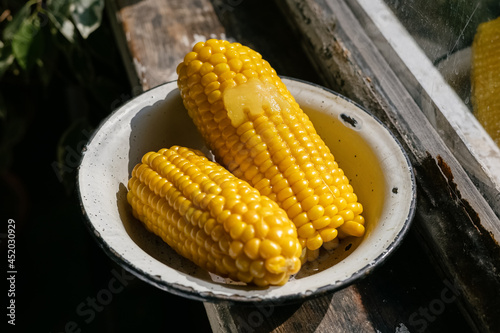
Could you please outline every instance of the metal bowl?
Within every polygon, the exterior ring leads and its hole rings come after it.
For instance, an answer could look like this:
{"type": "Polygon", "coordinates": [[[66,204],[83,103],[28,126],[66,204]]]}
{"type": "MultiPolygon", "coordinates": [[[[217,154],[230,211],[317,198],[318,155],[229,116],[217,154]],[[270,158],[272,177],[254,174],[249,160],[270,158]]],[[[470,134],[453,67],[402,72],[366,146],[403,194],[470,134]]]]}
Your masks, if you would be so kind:
{"type": "Polygon", "coordinates": [[[317,261],[308,263],[284,286],[259,288],[221,278],[207,272],[176,253],[158,237],[150,233],[132,215],[126,199],[126,186],[132,170],[146,152],[176,145],[182,145],[208,152],[201,138],[187,114],[175,82],[169,82],[148,91],[133,99],[112,113],[100,126],[86,145],[78,172],[78,192],[86,222],[98,243],[111,258],[128,271],[162,290],[193,299],[207,301],[259,302],[294,302],[341,289],[365,276],[382,263],[398,246],[407,232],[414,215],[416,195],[414,175],[407,156],[399,143],[383,124],[358,105],[326,88],[296,79],[283,78],[283,81],[314,124],[319,134],[330,148],[354,188],[359,200],[363,204],[366,223],[366,234],[361,238],[344,239],[334,252],[322,252],[317,261]]]}

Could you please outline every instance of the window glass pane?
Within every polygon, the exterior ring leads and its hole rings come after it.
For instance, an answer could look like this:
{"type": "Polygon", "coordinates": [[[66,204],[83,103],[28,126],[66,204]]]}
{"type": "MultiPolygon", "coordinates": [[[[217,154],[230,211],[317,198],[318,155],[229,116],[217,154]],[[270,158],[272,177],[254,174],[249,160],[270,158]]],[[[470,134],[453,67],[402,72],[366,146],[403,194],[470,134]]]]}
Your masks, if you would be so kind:
{"type": "Polygon", "coordinates": [[[471,97],[470,71],[471,61],[471,47],[477,28],[479,24],[496,18],[500,16],[500,0],[494,0],[399,0],[384,0],[429,58],[440,71],[448,82],[468,106],[472,110],[471,97]]]}

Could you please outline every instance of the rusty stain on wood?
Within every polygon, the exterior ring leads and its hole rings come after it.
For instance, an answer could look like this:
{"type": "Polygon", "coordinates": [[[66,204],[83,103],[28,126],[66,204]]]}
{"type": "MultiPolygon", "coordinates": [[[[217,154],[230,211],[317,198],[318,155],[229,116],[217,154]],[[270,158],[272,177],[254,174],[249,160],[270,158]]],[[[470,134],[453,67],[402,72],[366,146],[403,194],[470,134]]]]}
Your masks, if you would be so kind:
{"type": "Polygon", "coordinates": [[[498,244],[489,232],[482,226],[480,218],[468,201],[463,198],[455,182],[452,170],[442,157],[438,155],[434,158],[429,152],[426,158],[416,168],[416,175],[420,184],[428,184],[419,187],[418,202],[419,209],[416,216],[416,228],[431,257],[436,261],[443,272],[461,292],[461,304],[469,316],[475,327],[482,331],[496,331],[500,326],[500,317],[493,315],[496,309],[500,309],[500,299],[495,291],[499,290],[500,278],[498,271],[500,264],[500,250],[498,244]],[[435,193],[437,189],[447,189],[448,196],[435,193]]]}
{"type": "Polygon", "coordinates": [[[481,224],[481,220],[478,213],[474,209],[467,200],[463,199],[457,185],[454,181],[454,177],[451,169],[449,166],[439,154],[437,157],[437,163],[442,173],[446,178],[449,190],[450,195],[457,204],[460,207],[466,212],[470,219],[470,220],[476,228],[480,235],[484,236],[483,242],[491,243],[490,246],[500,248],[498,242],[494,238],[493,234],[489,231],[484,228],[481,224]]]}

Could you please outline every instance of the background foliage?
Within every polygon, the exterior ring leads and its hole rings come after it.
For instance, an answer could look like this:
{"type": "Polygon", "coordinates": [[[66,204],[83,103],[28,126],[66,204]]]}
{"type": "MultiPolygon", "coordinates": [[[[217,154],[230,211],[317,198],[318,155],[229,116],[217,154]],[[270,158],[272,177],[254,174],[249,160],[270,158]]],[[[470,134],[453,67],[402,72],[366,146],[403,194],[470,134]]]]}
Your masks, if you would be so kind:
{"type": "Polygon", "coordinates": [[[44,112],[44,117],[51,119],[53,127],[64,130],[59,135],[58,153],[53,164],[58,177],[71,191],[73,174],[67,167],[65,148],[83,139],[84,129],[90,129],[111,111],[111,105],[118,95],[126,92],[130,89],[122,68],[121,61],[112,42],[113,40],[109,26],[103,25],[104,15],[104,0],[31,0],[24,3],[11,0],[0,0],[0,32],[0,125],[2,135],[0,139],[0,173],[6,173],[12,166],[15,147],[25,138],[31,124],[40,112],[44,112]]]}

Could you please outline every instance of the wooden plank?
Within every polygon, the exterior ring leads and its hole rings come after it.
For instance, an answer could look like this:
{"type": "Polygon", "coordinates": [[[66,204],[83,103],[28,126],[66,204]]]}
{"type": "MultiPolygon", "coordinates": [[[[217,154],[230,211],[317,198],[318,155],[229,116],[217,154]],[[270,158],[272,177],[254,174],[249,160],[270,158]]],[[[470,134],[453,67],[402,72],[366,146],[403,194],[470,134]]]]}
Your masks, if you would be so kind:
{"type": "Polygon", "coordinates": [[[131,83],[136,93],[149,89],[163,83],[177,79],[176,68],[186,53],[190,51],[195,42],[209,38],[225,38],[225,32],[214,11],[211,3],[207,0],[173,1],[151,0],[144,1],[130,0],[108,0],[107,4],[113,24],[116,28],[115,34],[121,48],[125,66],[128,70],[131,83]]]}
{"type": "Polygon", "coordinates": [[[276,304],[265,304],[245,307],[234,305],[216,304],[217,315],[212,317],[208,311],[214,332],[230,332],[253,333],[273,332],[277,333],[296,332],[330,332],[334,333],[355,332],[377,332],[372,325],[357,289],[353,286],[332,294],[317,298],[309,301],[286,305],[276,304]]]}
{"type": "Polygon", "coordinates": [[[285,14],[298,29],[305,49],[309,51],[310,58],[329,85],[362,104],[373,112],[391,128],[405,146],[416,172],[419,188],[419,196],[417,218],[417,229],[428,247],[437,264],[448,279],[461,290],[460,296],[462,307],[478,331],[499,331],[500,325],[497,310],[500,306],[500,299],[495,291],[500,290],[500,248],[498,244],[500,237],[500,222],[497,216],[423,114],[421,110],[371,39],[365,32],[364,28],[349,7],[347,1],[314,0],[308,1],[285,0],[279,1],[285,14]]]}
{"type": "Polygon", "coordinates": [[[296,37],[285,21],[277,6],[273,1],[257,0],[211,0],[221,22],[225,29],[227,38],[232,41],[236,41],[257,50],[271,65],[280,74],[316,83],[321,83],[320,78],[297,42],[296,37]]]}
{"type": "Polygon", "coordinates": [[[215,313],[207,312],[214,332],[250,332],[254,333],[271,332],[385,332],[426,332],[430,333],[449,332],[472,332],[459,311],[456,300],[456,291],[450,281],[440,279],[433,270],[431,264],[420,248],[421,243],[412,232],[396,252],[381,268],[353,285],[337,292],[314,299],[294,304],[249,305],[241,306],[226,304],[216,304],[211,307],[215,313]],[[442,302],[443,309],[432,309],[437,302],[442,302]],[[426,319],[427,311],[431,317],[432,321],[426,319]]]}

